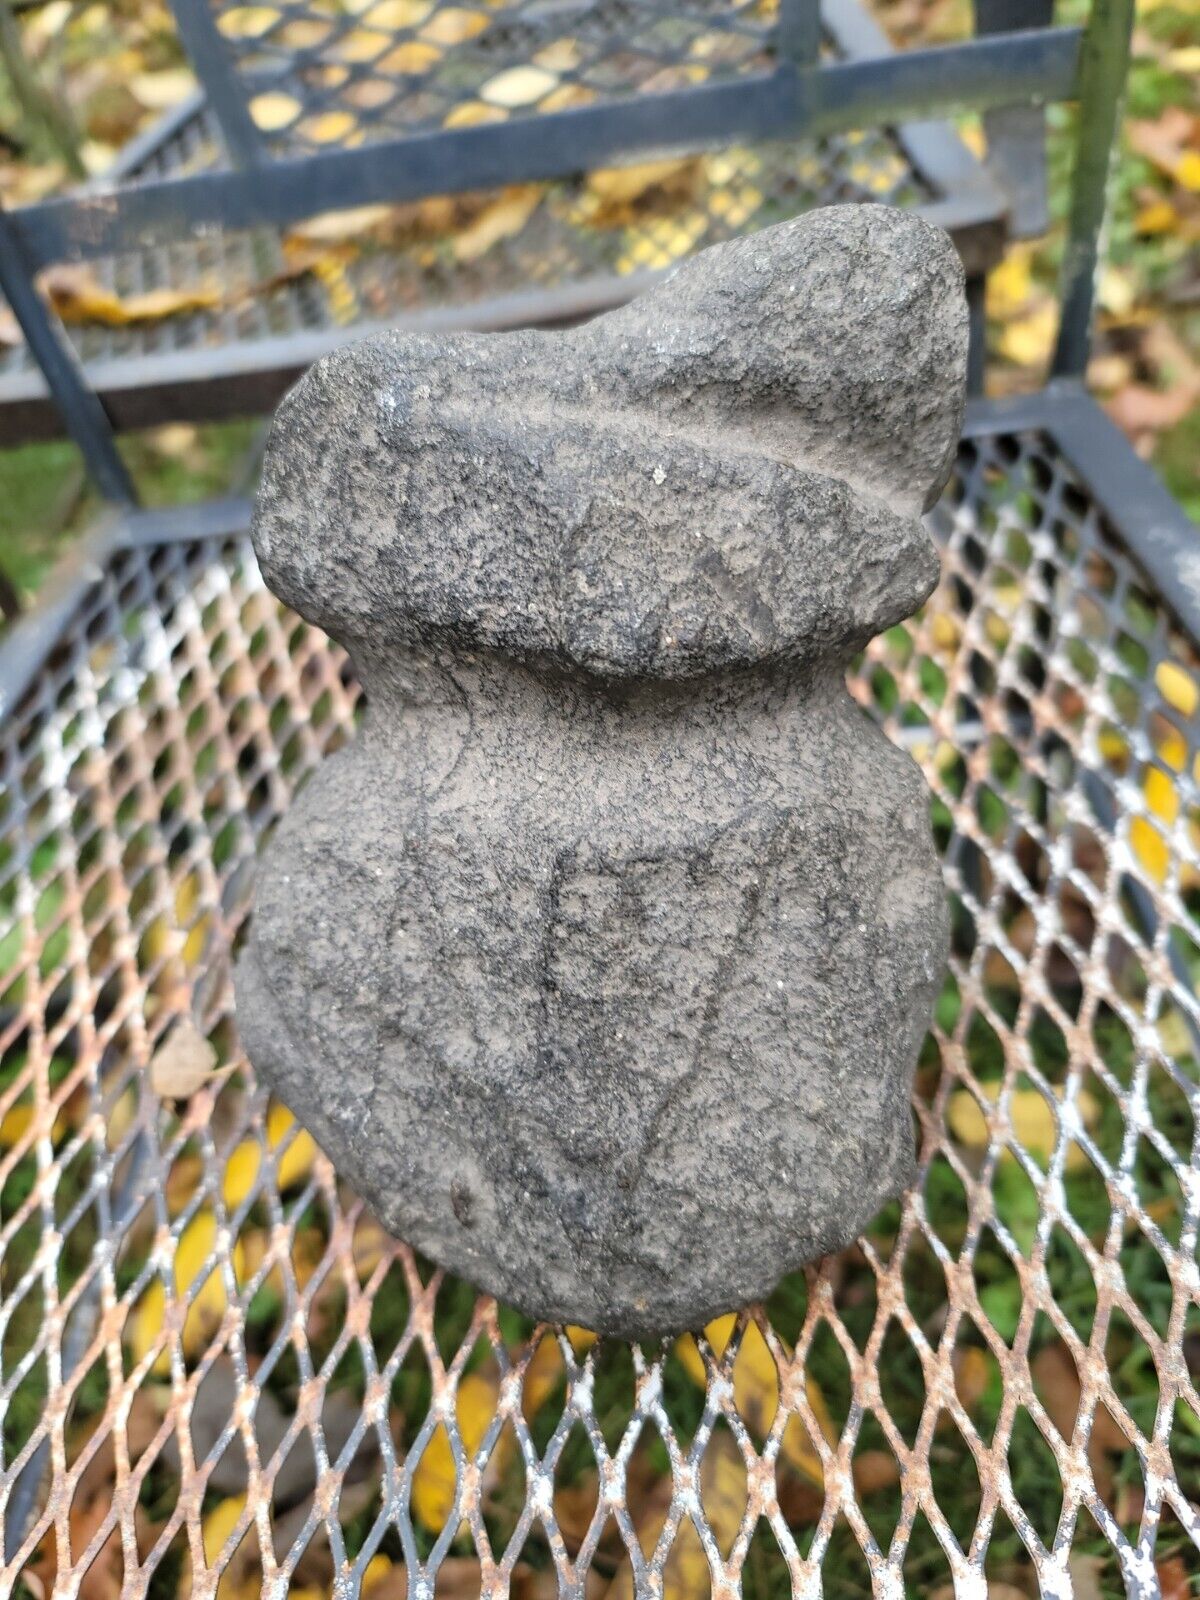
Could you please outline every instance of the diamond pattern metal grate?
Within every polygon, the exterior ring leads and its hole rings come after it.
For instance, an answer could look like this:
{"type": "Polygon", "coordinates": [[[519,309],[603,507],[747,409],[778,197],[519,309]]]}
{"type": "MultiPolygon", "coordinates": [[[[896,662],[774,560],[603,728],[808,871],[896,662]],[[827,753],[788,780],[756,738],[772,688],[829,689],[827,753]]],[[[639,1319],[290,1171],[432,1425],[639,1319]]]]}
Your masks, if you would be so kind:
{"type": "Polygon", "coordinates": [[[769,69],[777,0],[541,0],[486,0],[471,5],[448,0],[352,0],[337,6],[314,0],[283,0],[253,5],[214,0],[215,23],[245,84],[252,115],[273,149],[291,154],[339,143],[483,123],[644,94],[660,93],[769,69]]]}
{"type": "Polygon", "coordinates": [[[255,1087],[237,1049],[228,979],[257,847],[308,770],[352,733],[359,695],[340,653],[265,593],[244,538],[134,549],[111,559],[2,737],[4,841],[0,872],[0,1390],[5,1594],[76,1593],[85,1572],[128,1595],[542,1594],[979,1595],[1003,1583],[1068,1596],[1088,1573],[1097,1593],[1157,1594],[1155,1562],[1200,1549],[1200,1175],[1195,1128],[1200,1062],[1200,662],[1145,586],[1074,474],[1043,436],[995,434],[968,440],[934,523],[944,550],[944,582],[919,619],[875,641],[851,678],[855,695],[924,766],[955,916],[954,955],[913,1095],[922,1156],[918,1185],[849,1251],[785,1282],[764,1308],[658,1350],[594,1342],[579,1330],[534,1329],[386,1239],[307,1137],[255,1087]],[[187,1101],[159,1102],[145,1071],[158,1042],[189,1015],[216,1045],[221,1071],[187,1101]]]}

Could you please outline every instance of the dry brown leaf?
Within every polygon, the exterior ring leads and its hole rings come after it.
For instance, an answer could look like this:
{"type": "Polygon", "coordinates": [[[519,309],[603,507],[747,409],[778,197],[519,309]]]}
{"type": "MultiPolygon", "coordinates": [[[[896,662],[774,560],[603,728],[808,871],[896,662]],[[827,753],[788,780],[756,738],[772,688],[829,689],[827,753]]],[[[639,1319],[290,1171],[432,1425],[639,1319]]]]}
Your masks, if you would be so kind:
{"type": "Polygon", "coordinates": [[[503,239],[513,237],[523,229],[543,197],[544,185],[513,185],[456,235],[453,244],[455,258],[461,263],[475,262],[503,239]]]}
{"type": "Polygon", "coordinates": [[[97,323],[118,328],[140,322],[161,320],[182,312],[213,308],[220,303],[221,295],[217,287],[202,285],[186,289],[158,289],[123,297],[99,283],[85,267],[59,263],[39,275],[39,283],[60,318],[66,323],[97,323]]]}
{"type": "Polygon", "coordinates": [[[379,204],[362,206],[341,211],[322,213],[298,223],[290,229],[286,242],[326,244],[341,243],[359,239],[392,220],[397,209],[394,205],[379,204]]]}
{"type": "Polygon", "coordinates": [[[1184,1558],[1177,1554],[1163,1559],[1157,1562],[1155,1568],[1163,1600],[1188,1600],[1194,1593],[1184,1558]]]}
{"type": "Polygon", "coordinates": [[[218,1053],[190,1019],[183,1018],[156,1050],[150,1064],[150,1079],[153,1090],[161,1098],[187,1099],[218,1073],[218,1053]]]}
{"type": "Polygon", "coordinates": [[[1172,178],[1177,178],[1180,162],[1194,145],[1200,132],[1200,118],[1183,107],[1169,106],[1156,120],[1130,119],[1126,124],[1126,136],[1131,147],[1141,156],[1172,178]]]}
{"type": "Polygon", "coordinates": [[[649,191],[667,188],[674,194],[683,189],[690,194],[701,169],[701,163],[695,157],[684,157],[593,171],[588,175],[586,188],[606,206],[629,205],[639,200],[649,191]]]}
{"type": "Polygon", "coordinates": [[[1173,427],[1189,415],[1197,397],[1189,386],[1180,385],[1171,390],[1160,391],[1143,384],[1131,383],[1106,400],[1104,408],[1114,423],[1125,433],[1131,435],[1147,432],[1157,432],[1173,427]]]}
{"type": "Polygon", "coordinates": [[[1072,1436],[1079,1407],[1081,1389],[1078,1373],[1072,1356],[1064,1343],[1055,1341],[1039,1350],[1031,1364],[1031,1371],[1039,1395],[1052,1422],[1064,1439],[1069,1441],[1072,1436]]]}
{"type": "Polygon", "coordinates": [[[856,1490],[860,1495],[867,1495],[891,1487],[899,1481],[900,1475],[899,1463],[889,1449],[869,1449],[856,1456],[853,1462],[853,1477],[856,1490]]]}

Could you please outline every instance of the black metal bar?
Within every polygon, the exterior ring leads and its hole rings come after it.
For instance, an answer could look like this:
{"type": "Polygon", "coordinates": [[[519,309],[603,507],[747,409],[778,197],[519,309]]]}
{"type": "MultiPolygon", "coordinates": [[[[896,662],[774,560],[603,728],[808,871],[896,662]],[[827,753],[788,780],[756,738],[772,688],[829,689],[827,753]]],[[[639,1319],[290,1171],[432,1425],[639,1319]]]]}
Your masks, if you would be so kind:
{"type": "Polygon", "coordinates": [[[1089,356],[1094,289],[1111,165],[1129,59],[1135,0],[1094,0],[1080,58],[1079,109],[1067,237],[1060,278],[1060,323],[1051,373],[1056,378],[1083,375],[1089,356]]]}
{"type": "Polygon", "coordinates": [[[266,163],[267,158],[262,135],[253,118],[244,89],[226,44],[216,24],[210,0],[170,0],[183,44],[204,88],[234,167],[245,168],[266,163]]]}
{"type": "Polygon", "coordinates": [[[966,287],[970,331],[968,352],[967,391],[971,397],[983,394],[986,371],[986,337],[985,280],[979,275],[968,277],[966,287]]]}
{"type": "Polygon", "coordinates": [[[1138,456],[1119,429],[1079,385],[1055,383],[1048,391],[1054,438],[1157,591],[1193,641],[1200,644],[1200,532],[1149,465],[1138,456]]]}
{"type": "Polygon", "coordinates": [[[821,43],[822,21],[820,0],[780,0],[779,11],[775,37],[777,52],[781,58],[806,65],[817,60],[821,43]]]}
{"type": "MultiPolygon", "coordinates": [[[[989,271],[1002,257],[1006,237],[1005,218],[1008,204],[1004,192],[947,121],[906,120],[893,127],[893,136],[913,167],[917,177],[939,198],[918,208],[920,214],[951,231],[969,278],[989,271]]],[[[847,59],[883,57],[893,50],[887,35],[873,16],[853,0],[823,0],[822,27],[840,55],[847,59]]]]}
{"type": "Polygon", "coordinates": [[[12,217],[0,203],[0,288],[23,332],[59,408],[67,428],[83,454],[87,468],[104,498],[118,505],[133,506],[137,500],[136,491],[119,454],[103,406],[88,385],[77,356],[61,327],[42,299],[12,217]]]}
{"type": "MultiPolygon", "coordinates": [[[[1013,237],[1034,237],[1044,232],[1048,224],[1045,111],[1041,105],[1016,105],[993,108],[983,114],[988,168],[1010,198],[1010,231],[1013,237]]],[[[974,0],[977,33],[981,36],[1052,25],[1054,0],[974,0]]]]}
{"type": "Polygon", "coordinates": [[[784,65],[770,74],[479,127],[446,130],[276,162],[265,168],[199,174],[38,203],[13,215],[28,252],[37,262],[95,257],[173,240],[207,223],[244,228],[271,223],[285,225],[322,211],[546,179],[600,166],[610,157],[648,150],[700,148],[716,140],[826,134],[955,110],[976,110],[1021,99],[1065,99],[1075,88],[1081,33],[1079,29],[1054,29],[896,54],[880,60],[839,62],[798,70],[784,65]]]}

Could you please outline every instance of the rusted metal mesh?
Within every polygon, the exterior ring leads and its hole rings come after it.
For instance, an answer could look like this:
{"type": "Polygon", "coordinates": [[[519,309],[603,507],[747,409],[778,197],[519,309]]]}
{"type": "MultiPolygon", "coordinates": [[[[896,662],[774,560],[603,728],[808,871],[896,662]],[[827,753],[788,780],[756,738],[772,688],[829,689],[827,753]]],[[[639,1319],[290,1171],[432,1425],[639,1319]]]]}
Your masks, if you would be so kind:
{"type": "Polygon", "coordinates": [[[359,697],[342,655],[265,593],[244,540],[134,550],[110,562],[24,706],[5,728],[0,1131],[4,1592],[83,1593],[172,1594],[755,1594],[982,1594],[1003,1582],[1046,1593],[1158,1593],[1155,1561],[1194,1563],[1200,1536],[1196,1110],[1200,885],[1197,857],[1200,666],[1051,445],[1034,435],[970,440],[936,520],[946,577],[920,618],[876,641],[852,676],[854,693],[926,770],[956,923],[952,967],[917,1077],[920,1181],[853,1249],[785,1282],[769,1303],[698,1338],[645,1350],[527,1325],[387,1240],[304,1134],[255,1087],[237,1048],[228,976],[257,844],[321,756],[351,735],[359,697]],[[215,1042],[222,1070],[187,1101],[159,1102],[145,1072],[158,1043],[188,1015],[215,1042]]]}

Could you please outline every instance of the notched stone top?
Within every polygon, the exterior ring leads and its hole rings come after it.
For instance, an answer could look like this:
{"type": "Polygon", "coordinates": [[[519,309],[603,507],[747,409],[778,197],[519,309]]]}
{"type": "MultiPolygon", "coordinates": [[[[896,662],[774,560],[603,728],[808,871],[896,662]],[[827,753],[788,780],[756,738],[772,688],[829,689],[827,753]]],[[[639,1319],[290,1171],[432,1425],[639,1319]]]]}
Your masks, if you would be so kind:
{"type": "Polygon", "coordinates": [[[255,542],[269,585],[301,613],[351,646],[489,648],[606,677],[680,678],[772,660],[843,661],[874,634],[911,613],[936,582],[937,560],[919,519],[944,486],[959,434],[967,326],[961,267],[945,233],[891,208],[852,206],[827,209],[704,252],[634,304],[568,331],[429,337],[394,333],[345,348],[319,362],[292,392],[277,414],[256,520],[255,542]]]}

